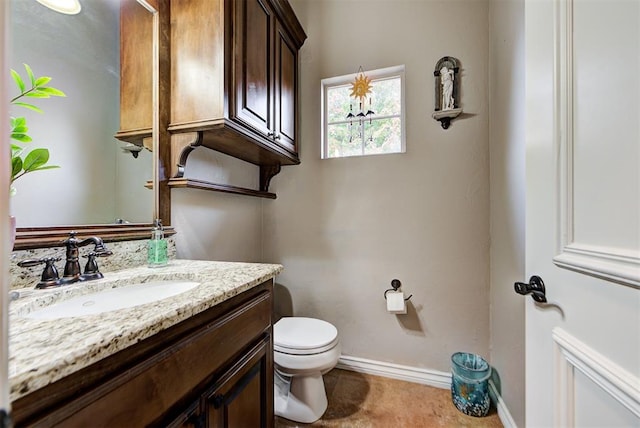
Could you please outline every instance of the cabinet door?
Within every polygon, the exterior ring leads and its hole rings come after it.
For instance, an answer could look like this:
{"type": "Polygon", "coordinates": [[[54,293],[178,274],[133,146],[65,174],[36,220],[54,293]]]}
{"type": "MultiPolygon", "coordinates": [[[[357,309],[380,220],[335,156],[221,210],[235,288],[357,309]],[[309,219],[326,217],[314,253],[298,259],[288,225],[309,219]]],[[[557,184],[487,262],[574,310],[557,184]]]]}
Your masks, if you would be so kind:
{"type": "Polygon", "coordinates": [[[275,65],[274,88],[275,104],[274,109],[275,123],[274,130],[276,143],[292,152],[297,153],[296,141],[297,119],[297,50],[282,26],[278,23],[276,24],[275,49],[275,65]]]}
{"type": "Polygon", "coordinates": [[[120,128],[116,137],[124,141],[132,142],[141,145],[144,138],[151,136],[153,112],[152,81],[153,59],[153,16],[140,4],[134,0],[123,0],[120,5],[120,128]]]}
{"type": "Polygon", "coordinates": [[[206,427],[230,428],[239,427],[272,427],[274,419],[273,410],[273,369],[272,350],[267,336],[265,339],[259,342],[244,355],[225,373],[204,398],[204,406],[206,414],[206,427]]]}
{"type": "Polygon", "coordinates": [[[179,414],[172,420],[170,422],[156,423],[150,424],[153,426],[163,426],[167,428],[199,428],[203,426],[204,416],[200,409],[200,400],[194,402],[185,410],[179,414]]]}
{"type": "Polygon", "coordinates": [[[232,113],[235,118],[255,129],[265,136],[272,135],[273,96],[272,92],[273,84],[273,71],[272,60],[274,23],[275,17],[268,4],[261,0],[248,0],[235,2],[235,26],[233,43],[234,79],[234,97],[232,105],[232,113]]]}

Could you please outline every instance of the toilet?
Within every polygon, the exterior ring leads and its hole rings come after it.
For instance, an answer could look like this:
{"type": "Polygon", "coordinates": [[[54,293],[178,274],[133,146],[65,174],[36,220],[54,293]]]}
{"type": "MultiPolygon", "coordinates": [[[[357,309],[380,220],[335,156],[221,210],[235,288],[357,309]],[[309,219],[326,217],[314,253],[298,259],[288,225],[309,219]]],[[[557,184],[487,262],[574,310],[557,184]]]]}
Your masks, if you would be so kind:
{"type": "Polygon", "coordinates": [[[312,423],[319,419],[324,413],[328,404],[322,376],[337,365],[341,350],[337,330],[332,324],[319,319],[300,317],[286,317],[281,319],[274,325],[275,400],[275,414],[284,418],[301,423],[312,423]]]}

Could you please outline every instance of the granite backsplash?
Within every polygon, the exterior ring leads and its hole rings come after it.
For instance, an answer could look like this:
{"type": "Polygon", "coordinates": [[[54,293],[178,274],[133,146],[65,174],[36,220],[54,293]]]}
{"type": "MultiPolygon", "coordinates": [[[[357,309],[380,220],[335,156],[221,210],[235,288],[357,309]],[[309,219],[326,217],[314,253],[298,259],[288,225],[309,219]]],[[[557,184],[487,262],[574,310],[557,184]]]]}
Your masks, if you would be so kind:
{"type": "MultiPolygon", "coordinates": [[[[35,259],[47,257],[60,257],[62,261],[55,263],[61,276],[64,268],[65,248],[59,247],[57,248],[45,248],[14,251],[10,257],[9,271],[11,280],[10,285],[11,290],[26,288],[33,288],[40,280],[44,265],[28,268],[22,268],[17,265],[20,260],[35,259]]],[[[111,242],[106,244],[107,248],[113,252],[111,256],[99,258],[98,262],[99,268],[102,273],[146,265],[147,261],[147,250],[148,240],[134,240],[130,241],[111,242]]],[[[168,245],[169,259],[175,259],[176,255],[175,237],[167,237],[168,245]]],[[[81,256],[92,250],[92,245],[80,250],[82,269],[87,260],[81,256]]]]}

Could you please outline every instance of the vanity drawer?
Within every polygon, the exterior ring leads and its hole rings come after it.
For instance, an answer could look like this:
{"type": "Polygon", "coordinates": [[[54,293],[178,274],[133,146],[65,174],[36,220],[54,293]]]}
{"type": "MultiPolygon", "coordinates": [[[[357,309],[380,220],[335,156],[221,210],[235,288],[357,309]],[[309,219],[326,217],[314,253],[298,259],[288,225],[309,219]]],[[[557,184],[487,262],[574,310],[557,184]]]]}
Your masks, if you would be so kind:
{"type": "Polygon", "coordinates": [[[271,342],[272,295],[270,288],[261,292],[242,304],[188,332],[160,351],[127,369],[116,374],[112,378],[35,422],[39,426],[72,426],[76,427],[121,426],[146,426],[159,418],[179,402],[189,398],[201,386],[215,377],[219,371],[229,365],[249,346],[257,340],[271,342]]]}

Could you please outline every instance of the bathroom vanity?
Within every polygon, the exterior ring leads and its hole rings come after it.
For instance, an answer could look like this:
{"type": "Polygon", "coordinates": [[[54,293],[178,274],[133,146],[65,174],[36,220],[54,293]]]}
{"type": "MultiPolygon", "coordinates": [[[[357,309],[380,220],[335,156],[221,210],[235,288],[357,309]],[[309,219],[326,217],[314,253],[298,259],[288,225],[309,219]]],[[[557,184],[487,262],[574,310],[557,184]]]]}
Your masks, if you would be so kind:
{"type": "Polygon", "coordinates": [[[33,291],[13,302],[10,308],[10,382],[14,426],[195,426],[273,426],[273,362],[272,305],[273,277],[282,270],[279,265],[176,260],[164,269],[135,268],[107,274],[105,279],[63,287],[52,291],[33,291]],[[197,287],[172,297],[133,307],[86,316],[51,319],[32,319],[34,311],[81,294],[89,294],[107,288],[125,287],[133,282],[147,282],[160,280],[179,280],[200,282],[197,287]]]}

